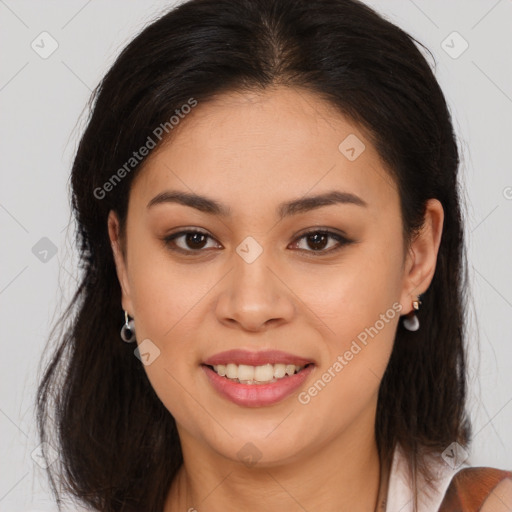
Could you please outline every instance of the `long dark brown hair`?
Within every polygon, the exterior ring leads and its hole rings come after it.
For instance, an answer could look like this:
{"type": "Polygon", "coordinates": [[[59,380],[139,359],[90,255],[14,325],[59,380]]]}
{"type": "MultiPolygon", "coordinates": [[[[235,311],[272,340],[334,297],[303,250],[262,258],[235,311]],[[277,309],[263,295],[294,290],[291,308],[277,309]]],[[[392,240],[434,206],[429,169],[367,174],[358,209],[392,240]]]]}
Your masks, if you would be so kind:
{"type": "Polygon", "coordinates": [[[58,447],[60,457],[49,469],[50,482],[58,502],[66,494],[101,512],[161,511],[170,485],[183,460],[175,421],[155,393],[139,360],[118,335],[123,322],[121,295],[107,229],[107,214],[114,209],[124,227],[131,182],[144,163],[144,159],[104,194],[98,192],[164,122],[193,97],[200,105],[228,91],[263,90],[276,84],[305,89],[330,102],[341,113],[366,130],[399,189],[404,238],[406,245],[422,225],[427,199],[436,197],[444,206],[445,218],[435,274],[428,290],[423,294],[419,330],[412,333],[399,324],[391,358],[380,385],[375,432],[381,458],[387,461],[398,441],[406,452],[413,477],[419,471],[429,477],[425,455],[441,452],[453,442],[468,446],[471,428],[466,414],[465,289],[467,277],[458,181],[459,154],[447,103],[419,42],[357,0],[192,0],[177,6],[146,27],[123,51],[92,94],[88,122],[77,151],[71,172],[72,206],[77,226],[76,239],[80,257],[81,281],[60,323],[68,322],[60,336],[51,335],[49,342],[56,341],[44,368],[37,394],[37,420],[41,440],[58,447]]]}

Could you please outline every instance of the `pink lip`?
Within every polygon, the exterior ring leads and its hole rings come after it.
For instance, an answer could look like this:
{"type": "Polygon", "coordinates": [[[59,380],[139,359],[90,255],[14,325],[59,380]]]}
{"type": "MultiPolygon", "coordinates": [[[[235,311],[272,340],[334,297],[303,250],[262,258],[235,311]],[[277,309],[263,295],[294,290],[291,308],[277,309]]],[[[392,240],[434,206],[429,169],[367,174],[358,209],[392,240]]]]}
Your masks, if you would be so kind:
{"type": "Polygon", "coordinates": [[[212,366],[221,364],[222,365],[233,363],[238,365],[242,364],[252,366],[258,366],[268,364],[280,364],[302,366],[310,363],[314,363],[314,361],[280,351],[275,350],[254,352],[239,349],[235,349],[216,354],[203,362],[203,364],[212,366]]]}
{"type": "Polygon", "coordinates": [[[219,375],[208,366],[203,364],[201,367],[206,374],[212,386],[217,392],[237,405],[249,407],[260,407],[274,404],[288,397],[301,386],[314,369],[314,365],[312,364],[298,373],[278,380],[276,382],[267,384],[241,384],[219,375]]]}

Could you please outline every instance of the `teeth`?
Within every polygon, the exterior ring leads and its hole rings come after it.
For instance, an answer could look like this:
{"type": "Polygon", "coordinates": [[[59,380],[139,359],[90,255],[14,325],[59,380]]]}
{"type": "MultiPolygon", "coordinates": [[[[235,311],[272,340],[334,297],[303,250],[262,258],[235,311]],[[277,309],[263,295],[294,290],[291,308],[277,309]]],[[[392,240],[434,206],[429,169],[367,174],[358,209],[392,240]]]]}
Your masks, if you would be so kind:
{"type": "MultiPolygon", "coordinates": [[[[255,373],[255,369],[253,366],[243,365],[239,365],[238,367],[238,371],[237,378],[241,381],[249,381],[254,379],[255,373]]],[[[232,365],[235,366],[236,369],[236,365],[232,365]]],[[[262,379],[257,379],[260,380],[262,379]]]]}
{"type": "Polygon", "coordinates": [[[305,366],[300,366],[280,364],[266,364],[261,366],[239,365],[230,363],[226,365],[217,365],[213,366],[215,372],[232,380],[247,384],[260,384],[274,382],[278,379],[284,378],[286,375],[290,376],[303,369],[305,366]]]}
{"type": "Polygon", "coordinates": [[[237,365],[233,364],[230,364],[226,365],[226,377],[233,379],[238,377],[238,369],[237,365]]]}
{"type": "Polygon", "coordinates": [[[281,378],[285,376],[286,374],[286,365],[282,364],[275,364],[274,367],[274,377],[279,378],[281,378]]]}
{"type": "MultiPolygon", "coordinates": [[[[254,367],[254,380],[260,382],[267,382],[271,381],[274,377],[274,370],[273,365],[269,364],[266,365],[254,367]]],[[[239,375],[239,380],[243,380],[240,377],[240,372],[239,375]]]]}

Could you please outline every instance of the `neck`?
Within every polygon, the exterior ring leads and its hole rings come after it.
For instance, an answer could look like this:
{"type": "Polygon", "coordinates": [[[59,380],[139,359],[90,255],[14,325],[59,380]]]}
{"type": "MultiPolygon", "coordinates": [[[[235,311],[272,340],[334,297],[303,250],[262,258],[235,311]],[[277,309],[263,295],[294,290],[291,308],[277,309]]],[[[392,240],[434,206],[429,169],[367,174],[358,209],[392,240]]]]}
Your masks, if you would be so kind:
{"type": "Polygon", "coordinates": [[[352,435],[348,432],[336,439],[287,465],[273,465],[248,467],[239,461],[235,462],[219,456],[217,452],[204,449],[198,450],[196,443],[181,433],[184,461],[168,495],[164,512],[179,510],[207,510],[211,512],[243,511],[254,512],[264,509],[270,512],[280,512],[284,510],[320,510],[327,512],[382,511],[388,477],[388,465],[381,467],[373,430],[371,435],[362,435],[356,432],[352,435]]]}

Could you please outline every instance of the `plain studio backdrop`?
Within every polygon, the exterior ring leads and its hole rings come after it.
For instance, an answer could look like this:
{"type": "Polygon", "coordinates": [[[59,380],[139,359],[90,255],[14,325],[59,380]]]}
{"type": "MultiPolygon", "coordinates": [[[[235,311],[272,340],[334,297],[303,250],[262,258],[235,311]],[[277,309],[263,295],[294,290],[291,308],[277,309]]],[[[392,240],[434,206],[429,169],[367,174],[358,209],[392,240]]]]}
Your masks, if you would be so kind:
{"type": "MultiPolygon", "coordinates": [[[[68,181],[72,160],[85,123],[85,105],[92,91],[122,49],[142,28],[160,13],[175,4],[171,1],[46,1],[0,0],[0,37],[3,57],[0,72],[0,156],[1,177],[0,198],[1,245],[0,258],[0,322],[2,343],[0,409],[0,511],[55,511],[40,458],[34,419],[34,398],[39,360],[53,322],[66,305],[76,284],[77,264],[69,206],[68,181]]],[[[367,3],[427,46],[435,56],[437,77],[449,103],[459,141],[471,291],[474,303],[470,311],[470,410],[473,423],[474,440],[470,457],[471,464],[512,469],[512,228],[512,167],[510,155],[512,136],[512,2],[508,0],[381,0],[367,3]]]]}

